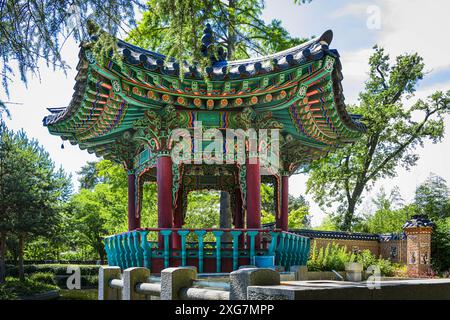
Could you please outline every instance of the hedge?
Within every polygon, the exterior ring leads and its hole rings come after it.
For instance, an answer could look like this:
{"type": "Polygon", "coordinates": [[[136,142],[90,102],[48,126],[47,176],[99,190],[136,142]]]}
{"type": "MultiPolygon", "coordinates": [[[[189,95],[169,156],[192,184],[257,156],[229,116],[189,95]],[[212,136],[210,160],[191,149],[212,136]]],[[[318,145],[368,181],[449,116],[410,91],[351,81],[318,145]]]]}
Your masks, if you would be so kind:
{"type": "MultiPolygon", "coordinates": [[[[70,265],[57,264],[59,265],[24,265],[24,271],[27,277],[36,281],[43,282],[41,283],[55,284],[62,289],[67,289],[67,280],[74,272],[67,273],[67,269],[70,265]]],[[[81,276],[81,287],[84,288],[98,287],[98,279],[99,265],[75,265],[80,268],[81,276]]],[[[7,276],[18,277],[18,267],[13,265],[7,265],[6,270],[7,276]]]]}
{"type": "MultiPolygon", "coordinates": [[[[24,265],[24,273],[30,275],[38,272],[51,273],[55,275],[64,275],[66,276],[72,273],[67,273],[67,269],[69,266],[78,267],[80,268],[81,274],[82,276],[93,275],[98,275],[99,269],[100,266],[96,265],[75,265],[53,264],[45,264],[41,265],[24,265]]],[[[9,276],[13,276],[18,277],[18,267],[14,265],[6,265],[6,274],[9,276]]]]}
{"type": "Polygon", "coordinates": [[[20,281],[19,279],[11,277],[7,277],[5,283],[0,285],[0,300],[11,300],[20,299],[20,297],[29,297],[34,295],[43,293],[54,290],[58,290],[59,288],[53,285],[46,284],[29,279],[25,279],[25,281],[20,281]]]}

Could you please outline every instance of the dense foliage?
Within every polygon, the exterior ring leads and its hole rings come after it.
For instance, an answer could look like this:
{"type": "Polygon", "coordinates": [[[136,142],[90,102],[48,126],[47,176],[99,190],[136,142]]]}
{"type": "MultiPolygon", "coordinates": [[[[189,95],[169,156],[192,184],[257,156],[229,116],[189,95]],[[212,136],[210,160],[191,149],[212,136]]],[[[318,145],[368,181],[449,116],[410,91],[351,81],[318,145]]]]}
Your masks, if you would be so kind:
{"type": "Polygon", "coordinates": [[[7,277],[5,282],[0,285],[0,300],[14,300],[19,299],[23,297],[29,297],[37,294],[44,293],[54,290],[60,290],[57,286],[36,281],[31,279],[27,279],[21,280],[17,278],[7,277]]]}
{"type": "Polygon", "coordinates": [[[431,241],[431,263],[435,271],[440,272],[450,272],[450,189],[447,184],[446,180],[441,177],[431,174],[425,182],[418,186],[416,190],[415,201],[418,213],[426,215],[435,223],[431,241]]]}
{"type": "MultiPolygon", "coordinates": [[[[73,267],[77,266],[80,270],[81,282],[81,288],[90,288],[98,286],[98,275],[99,265],[80,265],[58,264],[41,264],[36,265],[24,265],[24,271],[27,279],[46,284],[56,285],[61,289],[67,289],[67,283],[68,277],[72,274],[67,272],[69,266],[73,267]]],[[[18,277],[18,270],[17,266],[7,265],[7,277],[18,277]]]]}
{"type": "MultiPolygon", "coordinates": [[[[0,5],[0,77],[4,88],[8,96],[8,84],[14,76],[13,66],[17,66],[21,80],[26,84],[29,73],[39,77],[39,66],[41,62],[64,71],[68,68],[60,53],[62,48],[69,37],[74,37],[77,41],[86,38],[88,19],[94,21],[112,34],[116,34],[119,30],[135,26],[134,15],[135,8],[143,8],[143,2],[136,0],[111,0],[107,1],[91,0],[66,0],[58,1],[36,0],[1,0],[0,5]]],[[[2,103],[0,98],[0,116],[7,108],[6,102],[2,103]]]]}
{"type": "Polygon", "coordinates": [[[417,210],[416,204],[411,204],[403,206],[403,202],[399,190],[395,186],[389,195],[386,192],[383,187],[372,202],[376,205],[376,209],[373,215],[366,216],[364,221],[360,222],[359,227],[360,231],[363,231],[371,233],[377,233],[384,234],[382,233],[402,232],[402,228],[404,224],[417,210]]]}
{"type": "MultiPolygon", "coordinates": [[[[211,25],[219,44],[224,46],[228,54],[228,59],[248,58],[252,55],[273,53],[303,42],[305,39],[291,37],[279,20],[273,20],[267,23],[261,18],[265,0],[229,0],[225,1],[217,0],[210,1],[200,0],[149,0],[147,4],[147,9],[137,27],[129,35],[129,40],[139,46],[160,52],[172,57],[179,61],[201,61],[203,57],[200,50],[203,28],[208,21],[211,25]]],[[[295,1],[298,3],[310,1],[295,1]]]]}
{"type": "Polygon", "coordinates": [[[13,252],[15,251],[19,264],[19,276],[23,279],[23,259],[25,242],[40,236],[51,238],[57,234],[59,228],[61,203],[67,199],[71,191],[70,179],[62,169],[57,169],[46,151],[40,146],[36,140],[30,140],[23,131],[16,133],[7,129],[5,125],[0,122],[0,248],[0,283],[4,278],[4,265],[6,246],[13,252]]]}

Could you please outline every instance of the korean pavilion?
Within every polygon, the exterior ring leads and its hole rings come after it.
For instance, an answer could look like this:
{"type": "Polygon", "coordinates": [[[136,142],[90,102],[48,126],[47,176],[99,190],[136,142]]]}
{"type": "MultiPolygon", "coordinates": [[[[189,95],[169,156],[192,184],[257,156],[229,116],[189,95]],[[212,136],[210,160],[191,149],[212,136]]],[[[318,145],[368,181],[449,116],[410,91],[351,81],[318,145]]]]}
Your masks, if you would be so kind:
{"type": "MultiPolygon", "coordinates": [[[[117,40],[118,55],[107,56],[102,62],[96,61],[91,49],[98,36],[81,43],[73,97],[66,108],[49,108],[50,114],[42,120],[49,132],[100,157],[122,164],[128,175],[128,232],[108,237],[104,241],[109,264],[122,267],[147,266],[155,273],[168,266],[196,266],[200,272],[228,272],[242,265],[255,264],[258,256],[274,256],[276,265],[286,267],[305,264],[309,253],[309,239],[288,232],[288,178],[312,160],[356,140],[364,133],[365,129],[358,116],[349,114],[346,110],[341,82],[343,78],[338,51],[329,48],[333,35],[329,30],[319,37],[287,50],[270,55],[247,60],[227,61],[224,49],[215,49],[213,34],[209,24],[202,39],[202,50],[210,59],[210,64],[202,73],[197,64],[179,63],[160,54],[117,40]],[[180,128],[193,132],[195,122],[201,122],[203,129],[215,128],[222,132],[228,129],[279,129],[279,170],[262,174],[261,161],[249,161],[256,156],[246,149],[246,161],[240,163],[209,164],[186,161],[179,163],[172,161],[171,150],[174,146],[171,131],[180,128]],[[203,229],[183,229],[188,193],[197,190],[216,190],[229,192],[233,228],[203,229]],[[148,229],[140,226],[143,183],[157,183],[158,225],[148,229]],[[271,182],[275,187],[276,228],[271,230],[262,229],[260,187],[262,182],[271,182]]],[[[228,143],[223,145],[223,158],[237,146],[228,143]]]]}

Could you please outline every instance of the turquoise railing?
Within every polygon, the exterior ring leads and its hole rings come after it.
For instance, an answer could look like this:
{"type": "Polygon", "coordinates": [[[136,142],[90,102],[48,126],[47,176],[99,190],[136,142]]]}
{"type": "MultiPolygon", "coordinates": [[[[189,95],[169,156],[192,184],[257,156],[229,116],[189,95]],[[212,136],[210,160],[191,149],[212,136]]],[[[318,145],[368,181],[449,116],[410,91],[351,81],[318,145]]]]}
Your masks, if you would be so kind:
{"type": "Polygon", "coordinates": [[[223,259],[232,259],[232,269],[237,270],[239,266],[239,259],[246,258],[250,264],[254,264],[254,259],[256,255],[275,256],[275,264],[287,268],[294,265],[306,265],[310,248],[310,238],[279,230],[255,229],[154,229],[141,229],[107,237],[104,241],[109,265],[118,266],[123,269],[136,266],[152,269],[152,264],[159,262],[165,268],[170,267],[171,259],[179,259],[182,267],[188,265],[188,259],[196,259],[196,264],[199,272],[204,272],[205,262],[214,263],[216,272],[223,272],[223,259]],[[178,237],[178,245],[174,246],[174,234],[178,237]],[[187,241],[192,238],[197,241],[187,241]],[[211,238],[215,241],[205,241],[211,238]],[[223,241],[228,238],[232,241],[223,241]]]}

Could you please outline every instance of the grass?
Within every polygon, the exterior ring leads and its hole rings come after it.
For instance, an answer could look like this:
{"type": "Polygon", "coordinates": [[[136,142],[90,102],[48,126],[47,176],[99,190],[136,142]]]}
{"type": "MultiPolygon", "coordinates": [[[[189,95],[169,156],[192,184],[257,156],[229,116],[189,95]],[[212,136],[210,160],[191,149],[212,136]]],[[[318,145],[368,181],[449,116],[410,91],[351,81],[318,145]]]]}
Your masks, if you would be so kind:
{"type": "Polygon", "coordinates": [[[98,298],[98,290],[96,289],[89,289],[75,290],[77,289],[71,290],[65,289],[60,291],[60,300],[97,300],[98,298]]]}

